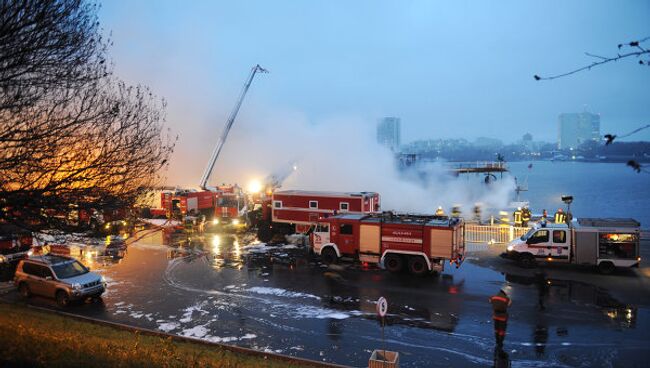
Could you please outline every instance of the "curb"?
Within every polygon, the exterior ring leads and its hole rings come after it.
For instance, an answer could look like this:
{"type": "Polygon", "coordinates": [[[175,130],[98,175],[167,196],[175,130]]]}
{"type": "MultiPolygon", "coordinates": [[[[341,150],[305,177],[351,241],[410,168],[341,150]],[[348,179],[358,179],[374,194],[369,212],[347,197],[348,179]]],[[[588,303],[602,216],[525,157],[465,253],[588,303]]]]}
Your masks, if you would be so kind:
{"type": "MultiPolygon", "coordinates": [[[[136,327],[116,322],[107,321],[90,317],[82,316],[66,312],[31,305],[27,304],[26,307],[47,313],[54,314],[78,320],[106,326],[136,333],[168,339],[177,342],[182,342],[217,347],[231,352],[260,357],[264,359],[272,358],[281,361],[307,367],[347,368],[347,366],[324,362],[274,353],[263,352],[247,348],[230,345],[202,340],[197,338],[187,337],[161,332],[145,328],[136,327]]],[[[4,303],[16,305],[5,301],[1,301],[4,303]]]]}
{"type": "Polygon", "coordinates": [[[0,282],[0,295],[3,295],[8,293],[16,289],[12,281],[7,281],[9,282],[0,282]]]}

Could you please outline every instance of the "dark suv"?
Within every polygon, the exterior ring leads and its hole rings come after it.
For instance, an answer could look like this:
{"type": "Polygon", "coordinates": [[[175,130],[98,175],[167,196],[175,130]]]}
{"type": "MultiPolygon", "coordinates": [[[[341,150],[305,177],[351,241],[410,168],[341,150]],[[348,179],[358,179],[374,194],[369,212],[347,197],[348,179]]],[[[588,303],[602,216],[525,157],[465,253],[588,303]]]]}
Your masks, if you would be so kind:
{"type": "Polygon", "coordinates": [[[60,306],[67,306],[71,300],[82,300],[88,298],[98,298],[105,290],[105,282],[101,276],[91,271],[74,258],[56,255],[43,255],[22,260],[18,265],[15,273],[14,282],[23,297],[28,297],[33,294],[54,298],[60,306]]]}

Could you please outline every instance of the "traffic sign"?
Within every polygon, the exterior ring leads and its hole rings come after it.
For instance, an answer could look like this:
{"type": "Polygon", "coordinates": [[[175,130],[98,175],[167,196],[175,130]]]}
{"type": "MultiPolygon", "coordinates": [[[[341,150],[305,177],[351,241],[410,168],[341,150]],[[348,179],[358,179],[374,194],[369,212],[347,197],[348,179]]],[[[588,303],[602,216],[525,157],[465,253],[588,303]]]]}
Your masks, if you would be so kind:
{"type": "Polygon", "coordinates": [[[386,314],[388,309],[387,301],[384,297],[380,297],[377,302],[376,309],[377,309],[377,313],[380,317],[384,318],[386,314]]]}

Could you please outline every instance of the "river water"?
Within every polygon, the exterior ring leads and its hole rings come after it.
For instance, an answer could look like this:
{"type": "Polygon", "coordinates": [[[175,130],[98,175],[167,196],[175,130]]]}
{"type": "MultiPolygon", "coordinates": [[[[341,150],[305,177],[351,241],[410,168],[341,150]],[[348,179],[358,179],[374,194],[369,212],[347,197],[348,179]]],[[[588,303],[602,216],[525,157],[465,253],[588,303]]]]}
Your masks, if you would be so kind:
{"type": "Polygon", "coordinates": [[[566,208],[561,199],[561,195],[571,195],[575,198],[571,206],[571,210],[575,217],[632,217],[641,223],[643,228],[650,228],[650,173],[637,173],[625,164],[619,163],[552,162],[548,161],[532,162],[532,168],[528,168],[529,162],[517,162],[508,164],[511,174],[517,178],[520,184],[527,183],[528,191],[520,194],[520,199],[529,201],[531,209],[534,213],[541,213],[542,209],[547,209],[551,216],[560,207],[566,208]]]}

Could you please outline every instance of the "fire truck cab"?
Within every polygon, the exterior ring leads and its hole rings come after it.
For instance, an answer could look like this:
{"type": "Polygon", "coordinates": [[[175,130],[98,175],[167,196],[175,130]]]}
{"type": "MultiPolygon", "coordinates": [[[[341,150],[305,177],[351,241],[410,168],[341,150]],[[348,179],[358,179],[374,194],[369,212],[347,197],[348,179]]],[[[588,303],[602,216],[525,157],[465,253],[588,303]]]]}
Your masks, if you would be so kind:
{"type": "Polygon", "coordinates": [[[373,263],[392,272],[398,272],[406,268],[413,274],[420,275],[430,272],[441,272],[444,268],[445,259],[458,266],[462,263],[464,252],[464,224],[462,219],[443,216],[415,215],[395,215],[391,211],[380,214],[342,214],[319,220],[311,238],[315,253],[320,255],[324,263],[334,263],[343,257],[357,259],[362,262],[373,263]]]}

